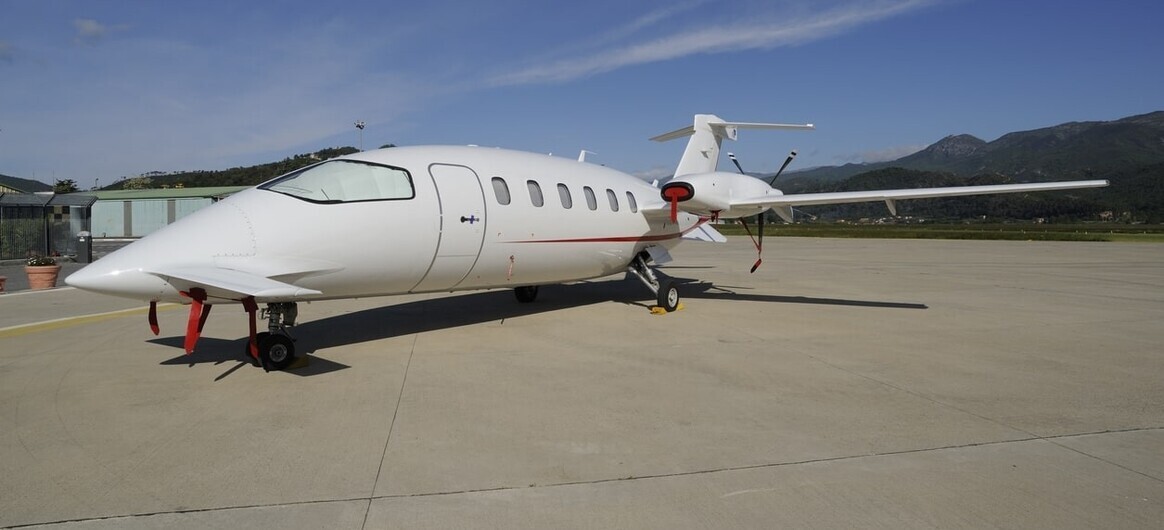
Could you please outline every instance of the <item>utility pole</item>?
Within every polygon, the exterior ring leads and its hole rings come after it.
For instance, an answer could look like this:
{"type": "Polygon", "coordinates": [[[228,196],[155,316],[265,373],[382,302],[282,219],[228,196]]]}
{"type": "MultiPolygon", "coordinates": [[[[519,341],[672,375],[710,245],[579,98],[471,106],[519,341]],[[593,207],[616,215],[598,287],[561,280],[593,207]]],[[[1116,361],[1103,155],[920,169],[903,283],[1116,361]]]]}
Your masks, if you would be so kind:
{"type": "Polygon", "coordinates": [[[356,128],[359,130],[359,150],[363,152],[363,131],[365,127],[365,122],[361,120],[357,120],[355,123],[356,128]]]}

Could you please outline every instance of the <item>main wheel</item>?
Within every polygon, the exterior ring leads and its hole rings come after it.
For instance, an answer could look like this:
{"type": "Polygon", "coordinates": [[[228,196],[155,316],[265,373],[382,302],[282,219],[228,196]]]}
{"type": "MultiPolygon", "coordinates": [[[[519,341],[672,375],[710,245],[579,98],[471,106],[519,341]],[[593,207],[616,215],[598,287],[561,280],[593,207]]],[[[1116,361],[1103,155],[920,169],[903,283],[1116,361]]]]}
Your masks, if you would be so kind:
{"type": "Polygon", "coordinates": [[[514,289],[515,296],[520,303],[531,303],[536,299],[538,292],[538,286],[521,286],[514,289]]]}
{"type": "Polygon", "coordinates": [[[264,337],[258,337],[258,343],[259,353],[261,362],[266,370],[282,370],[291,365],[294,361],[294,345],[291,339],[285,335],[275,334],[268,334],[264,337]]]}
{"type": "MultiPolygon", "coordinates": [[[[255,342],[257,348],[261,350],[263,342],[270,333],[264,331],[256,334],[256,338],[255,342]]],[[[248,340],[244,345],[244,357],[248,360],[257,360],[252,356],[250,348],[250,341],[248,340]]]]}
{"type": "Polygon", "coordinates": [[[671,279],[666,278],[660,280],[657,301],[658,305],[668,312],[672,312],[677,309],[679,301],[679,294],[671,279]]]}

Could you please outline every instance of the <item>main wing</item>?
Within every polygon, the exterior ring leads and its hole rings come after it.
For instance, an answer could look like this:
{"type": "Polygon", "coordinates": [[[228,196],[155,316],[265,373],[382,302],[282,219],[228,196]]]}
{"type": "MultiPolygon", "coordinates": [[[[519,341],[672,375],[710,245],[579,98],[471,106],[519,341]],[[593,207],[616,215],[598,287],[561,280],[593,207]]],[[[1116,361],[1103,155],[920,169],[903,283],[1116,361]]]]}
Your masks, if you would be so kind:
{"type": "Polygon", "coordinates": [[[1104,187],[1109,185],[1108,180],[1090,180],[1084,181],[949,187],[816,193],[792,194],[791,195],[771,194],[732,200],[731,205],[732,209],[753,207],[762,209],[771,208],[787,221],[792,221],[791,208],[801,206],[884,201],[892,214],[896,215],[895,201],[900,200],[1013,193],[1080,189],[1104,187]]]}

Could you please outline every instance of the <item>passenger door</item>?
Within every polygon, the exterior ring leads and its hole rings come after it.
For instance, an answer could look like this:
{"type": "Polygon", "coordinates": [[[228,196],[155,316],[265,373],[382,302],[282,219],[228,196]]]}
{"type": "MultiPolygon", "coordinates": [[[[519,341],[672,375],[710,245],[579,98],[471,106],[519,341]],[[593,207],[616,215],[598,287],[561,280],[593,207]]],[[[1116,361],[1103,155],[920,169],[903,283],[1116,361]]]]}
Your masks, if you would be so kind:
{"type": "Polygon", "coordinates": [[[440,164],[431,164],[428,170],[436,188],[441,210],[440,236],[437,251],[429,271],[421,282],[415,287],[413,291],[434,291],[451,290],[463,281],[478,259],[485,232],[485,212],[484,195],[480,180],[473,170],[464,166],[440,164]]]}

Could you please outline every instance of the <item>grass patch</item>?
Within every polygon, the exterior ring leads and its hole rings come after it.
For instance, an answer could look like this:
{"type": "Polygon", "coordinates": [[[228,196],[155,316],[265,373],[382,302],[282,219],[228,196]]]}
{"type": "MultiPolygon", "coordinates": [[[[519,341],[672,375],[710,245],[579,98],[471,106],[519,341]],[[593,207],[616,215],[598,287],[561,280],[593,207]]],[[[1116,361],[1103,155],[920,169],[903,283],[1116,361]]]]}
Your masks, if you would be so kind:
{"type": "MultiPolygon", "coordinates": [[[[1077,224],[1063,225],[1007,224],[942,224],[920,225],[861,225],[815,224],[781,225],[768,225],[764,235],[792,237],[865,238],[944,239],[979,240],[1102,241],[1164,243],[1164,226],[1156,225],[1077,224]]],[[[724,235],[746,235],[744,228],[737,224],[715,226],[724,235]]]]}

